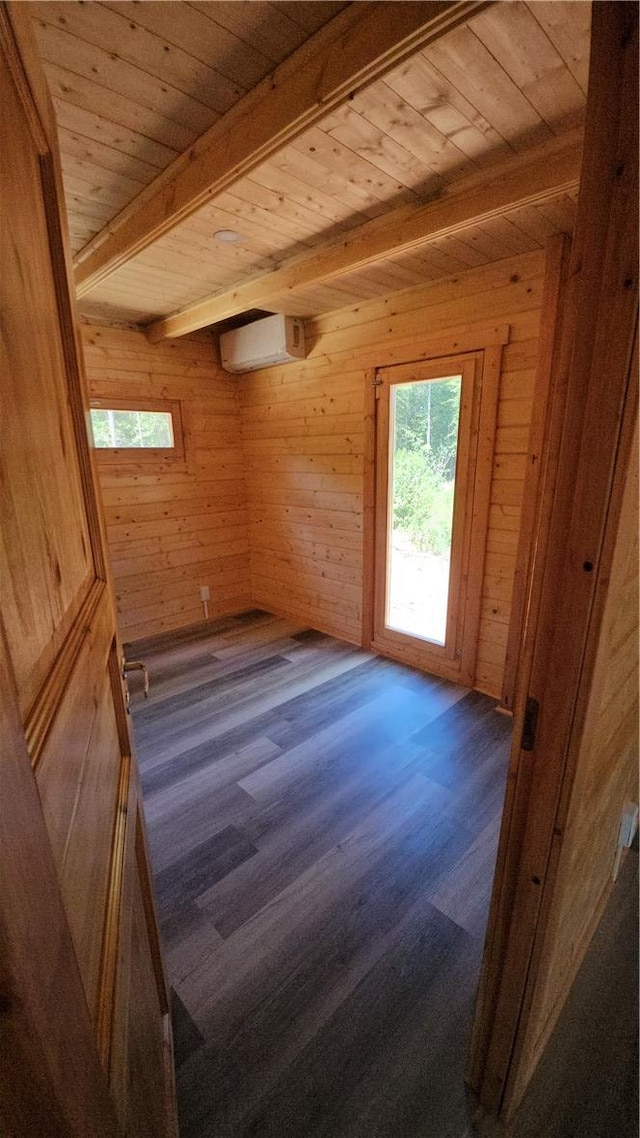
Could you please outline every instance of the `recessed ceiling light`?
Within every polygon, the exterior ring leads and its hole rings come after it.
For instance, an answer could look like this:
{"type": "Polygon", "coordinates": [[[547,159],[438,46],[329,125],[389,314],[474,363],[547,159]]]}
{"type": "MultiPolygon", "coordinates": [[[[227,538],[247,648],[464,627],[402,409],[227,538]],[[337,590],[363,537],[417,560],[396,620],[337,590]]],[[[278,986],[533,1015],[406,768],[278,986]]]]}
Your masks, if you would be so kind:
{"type": "Polygon", "coordinates": [[[233,230],[227,229],[223,229],[215,232],[213,235],[216,240],[226,243],[235,243],[241,239],[241,234],[233,230]]]}

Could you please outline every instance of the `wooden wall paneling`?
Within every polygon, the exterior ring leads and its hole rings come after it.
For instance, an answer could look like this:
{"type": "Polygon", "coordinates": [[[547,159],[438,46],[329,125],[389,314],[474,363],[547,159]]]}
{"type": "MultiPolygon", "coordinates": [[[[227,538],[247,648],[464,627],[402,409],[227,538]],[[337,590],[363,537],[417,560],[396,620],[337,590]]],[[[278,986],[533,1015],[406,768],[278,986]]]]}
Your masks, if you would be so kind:
{"type": "Polygon", "coordinates": [[[501,702],[504,708],[513,711],[517,685],[518,665],[523,640],[527,586],[533,554],[532,542],[540,540],[539,526],[543,523],[539,516],[540,503],[538,497],[542,474],[541,464],[557,463],[559,440],[556,430],[554,452],[551,451],[551,441],[554,436],[553,426],[563,419],[563,406],[553,399],[558,373],[554,366],[560,342],[562,309],[568,281],[570,239],[564,234],[549,240],[545,273],[545,289],[542,302],[539,359],[536,376],[531,423],[527,447],[527,462],[510,620],[509,624],[501,702]]]}
{"type": "Polygon", "coordinates": [[[369,603],[366,583],[354,594],[343,590],[354,580],[370,581],[366,566],[371,557],[367,515],[371,475],[371,441],[364,426],[372,391],[366,377],[375,367],[475,350],[479,344],[503,346],[501,359],[496,444],[519,463],[506,471],[494,462],[489,505],[487,545],[480,603],[479,653],[476,665],[476,684],[495,696],[501,689],[527,445],[527,433],[531,414],[545,254],[541,250],[457,273],[451,278],[364,303],[307,322],[308,358],[301,362],[240,376],[252,554],[252,601],[361,644],[368,631],[362,617],[369,603]],[[354,507],[346,512],[327,510],[320,494],[354,507]],[[297,401],[303,402],[307,415],[294,415],[297,401]]]}
{"type": "Polygon", "coordinates": [[[179,401],[183,417],[185,462],[99,463],[99,474],[121,634],[128,641],[201,621],[203,613],[199,587],[207,584],[211,589],[210,617],[240,610],[250,605],[249,553],[246,502],[237,381],[226,376],[216,364],[212,339],[181,341],[176,352],[150,347],[143,334],[130,330],[83,325],[87,372],[92,400],[165,399],[179,401]]]}
{"type": "MultiPolygon", "coordinates": [[[[566,839],[567,806],[575,786],[613,553],[607,534],[617,530],[637,395],[631,355],[637,327],[637,115],[636,86],[638,19],[636,8],[616,4],[595,6],[584,166],[570,274],[572,284],[560,351],[560,366],[568,367],[568,395],[556,484],[549,491],[551,521],[545,558],[534,566],[532,579],[541,599],[530,625],[535,625],[529,685],[518,694],[510,784],[503,824],[470,1073],[485,1109],[512,1111],[532,1070],[525,1057],[533,1055],[541,1033],[531,1013],[549,930],[548,917],[556,895],[558,859],[566,839]],[[519,752],[526,696],[538,699],[540,710],[532,752],[519,752]]],[[[577,871],[597,883],[601,869],[591,852],[588,864],[583,857],[577,871]]],[[[607,784],[599,784],[588,812],[592,821],[607,797],[607,784]]],[[[575,959],[587,948],[585,941],[575,947],[575,959]]],[[[599,899],[591,896],[594,912],[599,899]]]]}
{"type": "MultiPolygon", "coordinates": [[[[521,314],[523,331],[526,326],[528,314],[536,313],[531,322],[536,333],[542,289],[542,280],[537,269],[540,262],[539,256],[534,263],[536,267],[535,275],[530,280],[516,272],[517,279],[507,282],[502,288],[497,282],[495,288],[486,294],[476,295],[466,308],[465,321],[460,330],[460,340],[468,344],[492,324],[502,333],[505,313],[508,307],[513,323],[521,314]]],[[[385,322],[371,321],[366,324],[361,321],[333,336],[331,346],[339,357],[357,353],[367,359],[376,353],[385,357],[385,362],[410,340],[416,338],[415,324],[416,316],[413,310],[396,312],[392,310],[385,322]]],[[[433,341],[439,335],[451,342],[452,303],[448,300],[430,304],[429,341],[433,341]]],[[[453,279],[465,279],[463,272],[453,279]]]]}
{"type": "Polygon", "coordinates": [[[305,401],[306,417],[300,417],[295,378],[284,372],[285,386],[265,387],[258,381],[255,386],[257,403],[254,410],[247,397],[246,378],[242,380],[245,452],[247,457],[252,541],[252,595],[255,604],[269,597],[268,607],[277,611],[282,608],[322,629],[341,628],[346,639],[359,642],[361,635],[362,511],[362,459],[364,400],[362,370],[349,371],[338,388],[326,381],[302,384],[302,392],[315,396],[305,401]],[[342,410],[358,406],[357,415],[342,410]]]}
{"type": "MultiPolygon", "coordinates": [[[[488,264],[468,269],[463,267],[437,281],[425,282],[423,286],[404,290],[365,305],[355,304],[344,308],[339,312],[323,315],[310,322],[311,340],[307,347],[308,354],[313,354],[314,338],[329,331],[333,334],[349,330],[355,331],[359,324],[370,323],[369,337],[378,329],[377,343],[389,339],[390,334],[398,335],[399,329],[387,323],[393,318],[414,310],[422,299],[432,306],[440,304],[452,306],[458,298],[467,298],[469,305],[471,296],[481,294],[489,300],[493,291],[531,280],[539,274],[540,251],[516,258],[510,257],[496,264],[488,264]]],[[[484,309],[476,301],[476,310],[470,309],[465,324],[479,324],[483,322],[484,309]]],[[[464,334],[466,325],[459,330],[464,334]]],[[[484,323],[491,323],[490,317],[484,323]]]]}
{"type": "Polygon", "coordinates": [[[139,332],[85,328],[86,351],[92,394],[107,398],[134,387],[139,396],[180,397],[187,408],[200,487],[194,500],[191,489],[193,471],[173,474],[165,468],[152,475],[137,469],[100,474],[109,532],[110,557],[121,599],[127,639],[174,627],[200,619],[199,574],[214,574],[219,602],[230,612],[253,602],[286,609],[278,582],[287,579],[286,598],[298,617],[359,642],[362,637],[360,606],[366,601],[358,587],[363,561],[363,457],[366,441],[362,387],[365,368],[454,351],[473,350],[479,342],[501,343],[510,333],[500,324],[491,333],[481,314],[514,319],[502,366],[498,437],[520,461],[512,468],[496,465],[492,483],[487,558],[481,602],[478,683],[495,694],[500,690],[504,640],[526,447],[526,427],[530,417],[543,254],[536,252],[455,275],[449,280],[405,292],[313,321],[309,328],[310,356],[301,363],[212,386],[209,377],[213,357],[207,342],[168,342],[161,348],[151,348],[139,332]],[[238,504],[243,466],[232,410],[237,391],[243,392],[244,443],[254,550],[254,588],[240,595],[236,586],[243,572],[242,555],[248,564],[246,518],[238,504]],[[429,341],[423,335],[425,305],[431,314],[429,341]],[[214,436],[199,431],[210,420],[214,436]],[[340,369],[340,388],[335,388],[336,366],[340,369]]]}

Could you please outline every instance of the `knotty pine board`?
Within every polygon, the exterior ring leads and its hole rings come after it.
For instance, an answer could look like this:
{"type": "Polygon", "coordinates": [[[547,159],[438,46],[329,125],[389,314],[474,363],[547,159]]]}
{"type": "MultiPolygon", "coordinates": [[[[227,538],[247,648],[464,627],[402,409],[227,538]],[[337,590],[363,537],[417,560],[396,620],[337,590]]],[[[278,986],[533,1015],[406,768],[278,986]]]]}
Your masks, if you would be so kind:
{"type": "Polygon", "coordinates": [[[366,369],[414,359],[423,351],[425,335],[445,341],[476,326],[509,324],[511,337],[504,349],[483,591],[476,685],[496,697],[501,692],[531,408],[544,268],[544,251],[536,251],[470,270],[443,281],[356,305],[307,322],[308,359],[246,375],[240,381],[251,544],[252,602],[358,644],[362,639],[363,577],[363,502],[366,369]]]}
{"type": "MultiPolygon", "coordinates": [[[[583,118],[589,48],[590,3],[537,2],[493,5],[362,89],[270,157],[83,298],[82,309],[88,319],[136,321],[167,314],[262,273],[265,260],[273,267],[335,235],[346,233],[390,206],[428,201],[446,185],[501,158],[580,125],[583,118]],[[226,228],[239,230],[243,239],[232,251],[222,249],[211,234],[226,228]]],[[[54,99],[60,127],[66,200],[73,249],[78,252],[205,130],[216,124],[270,70],[346,5],[316,2],[311,18],[300,0],[284,9],[275,4],[63,4],[36,1],[30,5],[39,48],[54,99]]],[[[565,201],[508,212],[460,238],[444,238],[421,252],[422,276],[456,272],[464,265],[528,250],[554,231],[572,226],[572,206],[565,201]]],[[[296,299],[297,315],[313,314],[387,292],[416,267],[382,262],[296,299]]],[[[399,287],[421,283],[404,278],[399,287]]]]}
{"type": "Polygon", "coordinates": [[[82,325],[90,397],[117,403],[119,397],[180,399],[185,433],[185,463],[142,463],[98,468],[122,638],[129,641],[194,624],[204,617],[198,588],[207,584],[211,590],[210,617],[242,610],[250,605],[248,530],[237,384],[216,365],[213,344],[206,334],[151,347],[142,332],[113,327],[82,325]]]}
{"type": "Polygon", "coordinates": [[[274,4],[249,5],[192,4],[143,6],[128,2],[96,5],[34,2],[30,6],[39,49],[55,102],[60,129],[72,248],[76,251],[178,155],[313,32],[340,11],[344,3],[295,4],[290,15],[274,4]],[[94,208],[105,200],[108,204],[102,217],[94,208]],[[79,168],[83,176],[77,181],[74,174],[79,168]]]}

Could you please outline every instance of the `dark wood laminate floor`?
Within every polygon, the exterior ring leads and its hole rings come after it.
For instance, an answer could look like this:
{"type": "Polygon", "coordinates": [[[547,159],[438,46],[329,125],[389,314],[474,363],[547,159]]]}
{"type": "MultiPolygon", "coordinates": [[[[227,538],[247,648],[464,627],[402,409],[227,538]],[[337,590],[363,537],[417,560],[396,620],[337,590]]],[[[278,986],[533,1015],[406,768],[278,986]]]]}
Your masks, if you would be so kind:
{"type": "Polygon", "coordinates": [[[640,1131],[638,1108],[638,915],[638,844],[629,851],[586,956],[561,1013],[561,1017],[505,1138],[637,1138],[640,1131]]]}
{"type": "Polygon", "coordinates": [[[144,656],[153,676],[150,700],[134,696],[134,724],[169,975],[174,989],[179,1104],[182,1138],[461,1138],[469,1132],[463,1073],[502,805],[511,725],[490,699],[262,613],[224,621],[206,633],[177,637],[144,656]]]}

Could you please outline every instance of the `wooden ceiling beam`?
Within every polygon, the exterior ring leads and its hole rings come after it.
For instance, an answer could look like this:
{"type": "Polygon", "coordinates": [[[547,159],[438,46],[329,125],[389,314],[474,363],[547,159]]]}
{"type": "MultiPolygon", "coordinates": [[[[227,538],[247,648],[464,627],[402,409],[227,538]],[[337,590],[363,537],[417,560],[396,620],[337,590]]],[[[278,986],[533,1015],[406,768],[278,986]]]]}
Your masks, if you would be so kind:
{"type": "Polygon", "coordinates": [[[490,4],[487,0],[419,0],[410,3],[354,2],[308,40],[240,101],[181,155],[95,236],[77,255],[76,294],[81,297],[130,260],[304,132],[355,93],[490,4]]]}
{"type": "Polygon", "coordinates": [[[452,235],[501,215],[506,209],[541,204],[562,194],[575,191],[579,184],[582,134],[573,132],[506,160],[487,170],[456,183],[425,204],[400,207],[355,229],[348,235],[295,258],[281,268],[225,292],[196,303],[181,311],[153,322],[145,330],[151,343],[181,336],[253,308],[269,309],[278,299],[356,270],[390,255],[409,251],[437,238],[452,235]]]}

